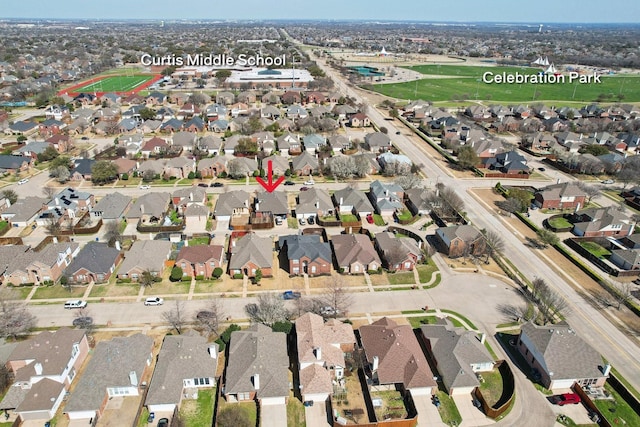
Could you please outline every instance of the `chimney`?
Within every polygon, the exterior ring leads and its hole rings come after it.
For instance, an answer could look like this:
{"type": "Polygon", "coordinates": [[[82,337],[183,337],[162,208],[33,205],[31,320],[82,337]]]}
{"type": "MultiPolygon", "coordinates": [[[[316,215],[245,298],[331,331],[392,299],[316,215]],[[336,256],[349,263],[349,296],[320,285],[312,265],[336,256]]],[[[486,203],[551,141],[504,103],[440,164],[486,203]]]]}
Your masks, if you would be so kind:
{"type": "Polygon", "coordinates": [[[340,196],[339,205],[343,205],[343,197],[341,197],[340,196]]]}
{"type": "Polygon", "coordinates": [[[319,202],[317,199],[315,203],[315,208],[318,209],[319,209],[319,202]]]}
{"type": "Polygon", "coordinates": [[[130,371],[129,375],[130,383],[132,386],[136,386],[138,385],[138,381],[136,372],[134,371],[130,371]]]}
{"type": "Polygon", "coordinates": [[[321,347],[317,347],[314,349],[315,357],[316,355],[316,360],[322,360],[322,354],[321,347]]]}
{"type": "Polygon", "coordinates": [[[610,364],[605,364],[602,369],[603,373],[604,376],[608,376],[610,374],[611,366],[610,364]]]}
{"type": "Polygon", "coordinates": [[[43,367],[41,363],[40,362],[36,362],[38,363],[35,363],[34,368],[36,375],[42,375],[43,371],[43,367]]]}
{"type": "Polygon", "coordinates": [[[259,202],[256,202],[255,205],[255,211],[258,212],[259,212],[259,202]]]}
{"type": "Polygon", "coordinates": [[[480,337],[480,343],[484,345],[486,340],[486,333],[482,333],[480,337]]]}
{"type": "Polygon", "coordinates": [[[254,388],[255,390],[259,390],[260,388],[259,373],[258,375],[257,373],[253,375],[253,382],[254,388]]]}
{"type": "Polygon", "coordinates": [[[379,357],[374,355],[372,363],[372,368],[371,368],[373,372],[376,372],[378,370],[379,362],[379,357]]]}
{"type": "Polygon", "coordinates": [[[192,201],[194,200],[193,192],[190,192],[189,196],[189,200],[192,201]]]}
{"type": "Polygon", "coordinates": [[[115,248],[119,251],[121,251],[121,248],[120,243],[117,239],[115,242],[115,248]]]}
{"type": "Polygon", "coordinates": [[[56,206],[59,206],[60,204],[59,198],[57,197],[56,196],[55,201],[56,206]]]}
{"type": "Polygon", "coordinates": [[[218,358],[217,345],[213,344],[212,344],[208,347],[208,351],[209,353],[211,358],[217,359],[218,358]]]}

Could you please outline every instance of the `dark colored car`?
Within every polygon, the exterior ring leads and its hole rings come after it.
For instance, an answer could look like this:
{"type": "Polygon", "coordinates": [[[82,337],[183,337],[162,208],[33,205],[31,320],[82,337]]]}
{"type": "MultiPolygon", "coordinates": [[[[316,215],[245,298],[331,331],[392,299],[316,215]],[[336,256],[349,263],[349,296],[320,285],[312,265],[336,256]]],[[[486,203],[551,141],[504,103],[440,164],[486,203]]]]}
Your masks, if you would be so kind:
{"type": "Polygon", "coordinates": [[[168,418],[161,418],[158,422],[157,427],[167,427],[169,426],[169,422],[168,418]]]}
{"type": "Polygon", "coordinates": [[[581,400],[580,396],[574,393],[563,393],[565,394],[555,395],[550,397],[551,403],[562,406],[569,404],[580,404],[581,400]]]}
{"type": "Polygon", "coordinates": [[[288,180],[284,182],[284,185],[289,186],[295,185],[296,184],[292,181],[288,180]]]}
{"type": "Polygon", "coordinates": [[[73,326],[81,328],[85,328],[93,324],[93,320],[92,317],[87,316],[84,316],[76,318],[72,321],[73,326]]]}
{"type": "Polygon", "coordinates": [[[438,396],[434,395],[432,399],[434,405],[438,408],[440,407],[441,403],[438,396]]]}
{"type": "Polygon", "coordinates": [[[301,293],[300,292],[290,291],[284,291],[282,295],[283,299],[288,300],[298,299],[301,297],[301,293]]]}
{"type": "Polygon", "coordinates": [[[198,183],[198,186],[201,187],[208,188],[209,186],[205,183],[198,183]]]}
{"type": "Polygon", "coordinates": [[[300,191],[307,191],[309,188],[305,186],[304,186],[300,188],[300,191]]]}
{"type": "Polygon", "coordinates": [[[214,318],[214,313],[211,311],[201,310],[203,311],[199,311],[196,315],[196,319],[199,321],[206,321],[210,320],[214,318]]]}
{"type": "Polygon", "coordinates": [[[315,221],[313,216],[312,216],[307,219],[307,223],[311,225],[314,225],[315,221]]]}
{"type": "Polygon", "coordinates": [[[546,169],[543,167],[539,167],[538,170],[544,172],[546,169]]]}
{"type": "Polygon", "coordinates": [[[223,183],[219,182],[215,182],[211,184],[211,187],[223,187],[224,185],[223,183]]]}
{"type": "Polygon", "coordinates": [[[150,412],[147,419],[147,423],[152,423],[154,421],[155,417],[155,412],[150,412]]]}

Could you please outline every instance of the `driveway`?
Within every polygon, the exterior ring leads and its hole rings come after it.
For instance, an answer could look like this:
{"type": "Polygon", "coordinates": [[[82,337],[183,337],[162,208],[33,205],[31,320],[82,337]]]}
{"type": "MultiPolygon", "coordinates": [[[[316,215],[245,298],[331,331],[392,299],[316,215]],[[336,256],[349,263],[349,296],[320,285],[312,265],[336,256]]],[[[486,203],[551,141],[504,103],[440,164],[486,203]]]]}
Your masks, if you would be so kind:
{"type": "Polygon", "coordinates": [[[443,423],[438,410],[431,400],[431,395],[420,395],[416,396],[412,396],[418,415],[417,427],[446,427],[446,424],[443,423]]]}
{"type": "Polygon", "coordinates": [[[453,399],[463,420],[460,426],[464,427],[485,426],[493,424],[495,421],[485,416],[484,413],[473,405],[473,399],[471,394],[464,394],[460,395],[454,395],[453,399]]]}
{"type": "Polygon", "coordinates": [[[277,404],[273,405],[260,405],[260,418],[262,427],[287,427],[287,417],[286,404],[277,404]]]}
{"type": "Polygon", "coordinates": [[[572,404],[561,406],[549,403],[553,412],[556,416],[561,414],[565,415],[570,418],[578,425],[584,424],[589,425],[593,423],[589,417],[589,411],[585,405],[581,403],[579,404],[572,404]]]}
{"type": "Polygon", "coordinates": [[[313,406],[305,407],[305,418],[307,427],[326,427],[330,426],[330,425],[327,419],[328,417],[328,411],[327,404],[323,404],[317,401],[313,406]]]}

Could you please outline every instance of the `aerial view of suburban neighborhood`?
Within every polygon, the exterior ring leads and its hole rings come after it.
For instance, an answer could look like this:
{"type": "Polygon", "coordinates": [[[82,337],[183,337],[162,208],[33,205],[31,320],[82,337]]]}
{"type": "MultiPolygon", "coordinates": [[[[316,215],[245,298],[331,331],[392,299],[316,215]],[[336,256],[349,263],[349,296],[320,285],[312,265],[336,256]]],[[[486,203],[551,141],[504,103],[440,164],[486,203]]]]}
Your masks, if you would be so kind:
{"type": "Polygon", "coordinates": [[[563,4],[542,0],[526,11],[523,3],[461,0],[433,7],[382,2],[272,3],[248,0],[244,4],[174,3],[166,1],[50,2],[26,0],[5,5],[0,13],[0,427],[408,427],[487,427],[640,426],[640,4],[633,0],[563,4]]]}

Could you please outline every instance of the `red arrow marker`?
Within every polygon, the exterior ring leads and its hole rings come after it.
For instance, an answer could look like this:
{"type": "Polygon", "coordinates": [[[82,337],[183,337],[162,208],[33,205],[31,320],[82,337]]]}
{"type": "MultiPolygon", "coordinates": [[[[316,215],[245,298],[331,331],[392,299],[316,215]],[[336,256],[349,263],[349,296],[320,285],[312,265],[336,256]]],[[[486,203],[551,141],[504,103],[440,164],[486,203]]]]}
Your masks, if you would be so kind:
{"type": "Polygon", "coordinates": [[[267,164],[268,166],[267,170],[267,174],[268,182],[266,182],[260,177],[256,177],[256,181],[261,185],[262,185],[265,190],[270,193],[274,191],[284,180],[283,176],[278,178],[274,184],[273,179],[272,162],[270,159],[267,164]]]}

